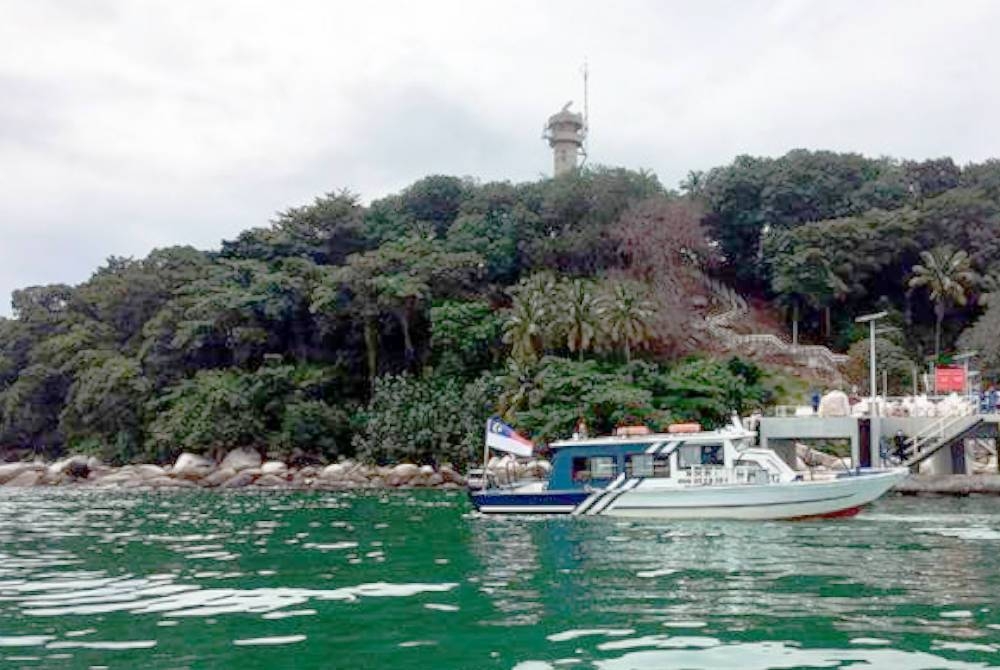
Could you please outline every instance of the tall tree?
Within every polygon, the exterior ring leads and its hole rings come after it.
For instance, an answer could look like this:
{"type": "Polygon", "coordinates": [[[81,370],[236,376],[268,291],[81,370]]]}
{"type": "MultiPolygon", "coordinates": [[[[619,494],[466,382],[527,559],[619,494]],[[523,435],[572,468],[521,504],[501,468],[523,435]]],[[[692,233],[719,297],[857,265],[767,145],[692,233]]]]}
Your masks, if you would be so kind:
{"type": "Polygon", "coordinates": [[[633,347],[643,347],[651,337],[650,325],[655,312],[655,306],[645,295],[642,285],[635,282],[618,281],[611,284],[601,300],[600,314],[611,342],[622,346],[626,363],[631,362],[631,354],[633,347]]]}
{"type": "Polygon", "coordinates": [[[953,250],[948,247],[937,247],[930,251],[922,251],[920,255],[922,263],[913,266],[909,286],[913,288],[926,288],[934,304],[936,320],[935,331],[935,359],[939,358],[941,349],[941,326],[950,303],[966,305],[968,292],[976,283],[976,274],[972,271],[968,255],[964,250],[953,250]]]}
{"type": "Polygon", "coordinates": [[[593,348],[599,334],[600,322],[600,302],[596,294],[593,282],[577,278],[562,282],[557,293],[557,301],[559,312],[556,317],[561,333],[565,335],[565,343],[570,352],[576,352],[582,361],[584,352],[593,348]]]}
{"type": "Polygon", "coordinates": [[[526,364],[536,361],[544,345],[546,331],[550,318],[548,302],[543,293],[533,292],[523,292],[514,296],[511,307],[503,326],[503,342],[511,346],[511,357],[517,361],[526,364]]]}

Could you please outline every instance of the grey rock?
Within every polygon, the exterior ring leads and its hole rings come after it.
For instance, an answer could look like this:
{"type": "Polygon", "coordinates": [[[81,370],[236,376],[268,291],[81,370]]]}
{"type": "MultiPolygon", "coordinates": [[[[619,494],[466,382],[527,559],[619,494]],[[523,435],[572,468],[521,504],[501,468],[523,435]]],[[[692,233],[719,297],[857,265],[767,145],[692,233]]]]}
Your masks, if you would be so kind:
{"type": "Polygon", "coordinates": [[[261,475],[280,475],[286,473],[288,469],[287,465],[281,461],[272,460],[264,463],[260,466],[261,475]]]}
{"type": "Polygon", "coordinates": [[[344,478],[346,471],[345,467],[340,463],[328,465],[319,472],[319,476],[321,479],[334,480],[338,480],[344,478]]]}
{"type": "Polygon", "coordinates": [[[214,462],[202,456],[189,453],[183,453],[176,461],[171,472],[174,477],[178,477],[190,479],[199,479],[209,474],[214,470],[215,466],[214,462]]]}
{"type": "Polygon", "coordinates": [[[463,486],[466,484],[466,479],[449,465],[443,465],[439,470],[438,474],[442,477],[445,482],[454,483],[463,486]]]}
{"type": "Polygon", "coordinates": [[[288,482],[283,478],[273,474],[269,474],[265,473],[258,479],[254,483],[255,486],[264,487],[284,487],[288,482]]]}
{"type": "Polygon", "coordinates": [[[202,485],[213,487],[222,485],[227,481],[231,479],[237,474],[236,470],[230,467],[221,467],[205,477],[201,481],[202,485]]]}
{"type": "Polygon", "coordinates": [[[229,452],[220,464],[220,469],[231,469],[237,472],[248,469],[261,467],[262,462],[261,455],[255,450],[247,448],[239,448],[229,452]]]}
{"type": "Polygon", "coordinates": [[[31,487],[37,485],[42,478],[42,474],[34,470],[28,470],[21,473],[15,477],[7,481],[4,485],[8,487],[31,487]]]}
{"type": "Polygon", "coordinates": [[[0,465],[0,485],[7,483],[26,471],[34,467],[28,463],[11,463],[0,465]]]}
{"type": "Polygon", "coordinates": [[[135,466],[125,466],[122,470],[129,468],[134,472],[144,479],[149,478],[161,477],[167,474],[166,470],[159,466],[151,464],[143,464],[135,466]]]}
{"type": "Polygon", "coordinates": [[[251,470],[243,470],[222,484],[219,488],[228,489],[243,488],[253,483],[259,473],[256,473],[251,470]]]}

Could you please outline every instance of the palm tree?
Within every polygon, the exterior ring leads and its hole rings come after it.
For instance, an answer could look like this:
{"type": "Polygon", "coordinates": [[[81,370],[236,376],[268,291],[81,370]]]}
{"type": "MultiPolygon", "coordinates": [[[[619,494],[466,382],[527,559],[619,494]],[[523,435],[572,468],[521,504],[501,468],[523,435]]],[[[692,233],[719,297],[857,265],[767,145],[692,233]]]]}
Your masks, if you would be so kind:
{"type": "Polygon", "coordinates": [[[579,279],[574,279],[562,283],[557,294],[559,298],[559,308],[562,312],[557,319],[565,335],[567,348],[572,352],[577,352],[580,360],[582,360],[584,351],[593,348],[598,333],[600,301],[595,297],[592,282],[579,279]]]}
{"type": "Polygon", "coordinates": [[[968,254],[962,250],[953,251],[950,247],[937,247],[930,251],[922,251],[920,255],[922,263],[913,266],[909,287],[914,288],[924,287],[928,290],[930,299],[934,302],[936,319],[935,336],[935,358],[940,357],[941,328],[948,304],[953,302],[961,306],[967,303],[967,293],[977,282],[976,274],[972,271],[968,254]]]}
{"type": "Polygon", "coordinates": [[[623,282],[613,283],[609,290],[602,298],[600,312],[606,330],[612,342],[622,344],[624,354],[627,363],[631,361],[631,351],[633,346],[643,347],[651,337],[650,323],[654,313],[654,306],[645,296],[641,286],[633,282],[623,282]]]}
{"type": "Polygon", "coordinates": [[[523,291],[515,295],[508,315],[503,325],[503,341],[511,346],[511,357],[520,362],[527,363],[535,361],[544,343],[545,330],[549,314],[546,296],[541,292],[523,291]]]}

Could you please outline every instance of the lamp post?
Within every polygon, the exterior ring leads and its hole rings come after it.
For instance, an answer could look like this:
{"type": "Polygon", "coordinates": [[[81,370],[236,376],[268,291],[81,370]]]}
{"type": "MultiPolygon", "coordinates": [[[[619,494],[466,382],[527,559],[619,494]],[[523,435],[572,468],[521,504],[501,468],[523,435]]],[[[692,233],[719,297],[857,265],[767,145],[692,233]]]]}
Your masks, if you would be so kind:
{"type": "Polygon", "coordinates": [[[875,342],[876,331],[875,327],[876,321],[887,316],[887,312],[881,311],[860,316],[855,319],[856,323],[869,323],[870,357],[869,365],[870,369],[870,413],[871,419],[870,434],[870,453],[872,467],[881,467],[881,440],[878,417],[878,412],[876,403],[877,383],[876,353],[875,342]],[[875,448],[871,447],[873,443],[875,448]]]}

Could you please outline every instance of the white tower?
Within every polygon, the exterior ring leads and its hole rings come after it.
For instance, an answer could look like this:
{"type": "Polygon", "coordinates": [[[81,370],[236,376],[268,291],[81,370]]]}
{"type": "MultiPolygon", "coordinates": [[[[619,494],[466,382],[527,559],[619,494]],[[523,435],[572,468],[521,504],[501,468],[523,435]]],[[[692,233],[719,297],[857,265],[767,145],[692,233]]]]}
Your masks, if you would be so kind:
{"type": "Polygon", "coordinates": [[[554,158],[554,176],[558,177],[573,171],[577,168],[577,157],[583,154],[584,141],[587,133],[586,121],[583,115],[569,111],[572,100],[565,105],[561,111],[549,117],[543,136],[549,143],[553,150],[554,158]]]}

